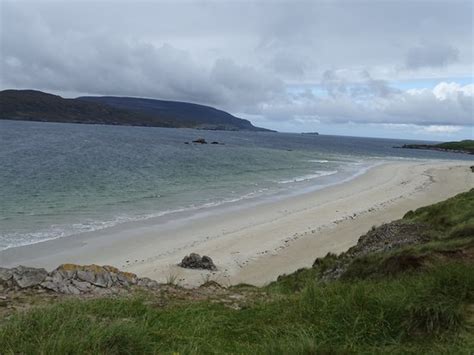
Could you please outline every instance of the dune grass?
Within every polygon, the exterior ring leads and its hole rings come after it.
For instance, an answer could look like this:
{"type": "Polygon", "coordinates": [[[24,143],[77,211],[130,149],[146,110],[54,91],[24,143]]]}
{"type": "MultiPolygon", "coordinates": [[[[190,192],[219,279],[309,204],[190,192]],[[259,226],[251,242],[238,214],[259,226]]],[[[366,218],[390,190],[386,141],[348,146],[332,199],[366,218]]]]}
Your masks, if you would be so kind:
{"type": "Polygon", "coordinates": [[[16,314],[0,322],[0,354],[220,354],[225,353],[248,354],[409,353],[444,353],[471,354],[474,347],[474,269],[472,261],[474,238],[472,226],[474,209],[474,189],[446,201],[408,213],[404,220],[423,222],[429,226],[428,234],[433,238],[426,243],[384,253],[375,253],[354,259],[341,279],[324,283],[320,278],[321,270],[331,267],[339,258],[335,255],[327,255],[316,267],[305,269],[284,277],[264,288],[255,288],[255,292],[267,295],[241,309],[232,309],[221,303],[190,301],[164,307],[156,300],[157,295],[146,293],[132,297],[66,301],[16,314]],[[386,272],[391,261],[401,257],[423,261],[423,267],[394,273],[386,272]]]}
{"type": "Polygon", "coordinates": [[[317,353],[317,351],[380,352],[397,349],[415,352],[424,348],[435,348],[446,351],[453,349],[468,352],[468,343],[474,339],[466,330],[469,326],[469,304],[473,303],[474,273],[471,266],[461,263],[451,263],[420,274],[409,274],[385,280],[338,281],[325,284],[311,278],[300,293],[276,292],[270,300],[239,310],[233,310],[222,305],[206,302],[192,303],[164,309],[154,306],[152,295],[130,298],[69,301],[15,315],[0,327],[0,347],[5,354],[22,353],[64,354],[89,353],[127,354],[148,353],[284,353],[317,353]],[[462,339],[460,334],[468,334],[467,339],[462,339]]]}

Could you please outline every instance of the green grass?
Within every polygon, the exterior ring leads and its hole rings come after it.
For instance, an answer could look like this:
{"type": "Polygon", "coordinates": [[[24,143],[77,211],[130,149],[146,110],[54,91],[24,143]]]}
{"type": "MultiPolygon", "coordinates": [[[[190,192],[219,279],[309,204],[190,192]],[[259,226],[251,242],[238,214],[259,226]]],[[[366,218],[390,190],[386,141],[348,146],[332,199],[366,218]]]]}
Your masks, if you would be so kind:
{"type": "Polygon", "coordinates": [[[315,279],[309,279],[301,292],[274,298],[241,310],[233,310],[222,305],[205,302],[187,304],[164,309],[154,306],[152,296],[127,299],[104,299],[83,301],[75,300],[15,315],[0,328],[0,348],[5,354],[22,353],[64,354],[93,353],[122,354],[159,353],[287,353],[290,348],[301,354],[333,351],[362,352],[383,352],[396,349],[415,351],[434,346],[447,352],[453,348],[468,351],[467,345],[473,334],[462,340],[461,335],[466,328],[469,314],[465,308],[474,301],[474,273],[470,264],[451,263],[420,274],[406,274],[401,277],[378,280],[339,281],[323,284],[315,279]]]}
{"type": "Polygon", "coordinates": [[[459,194],[451,198],[436,204],[420,208],[415,211],[409,211],[404,217],[404,219],[414,221],[427,223],[434,230],[443,233],[445,237],[454,232],[455,230],[467,228],[474,230],[474,189],[469,190],[471,191],[459,194]]]}
{"type": "Polygon", "coordinates": [[[237,311],[219,303],[190,301],[164,307],[156,295],[149,293],[127,298],[108,298],[92,300],[72,300],[36,308],[24,313],[18,313],[0,322],[0,354],[170,354],[174,353],[187,354],[305,354],[360,353],[444,353],[471,354],[474,347],[474,273],[473,261],[474,237],[473,232],[474,189],[440,203],[409,212],[404,218],[409,222],[426,223],[431,240],[424,244],[413,245],[388,252],[370,254],[354,259],[339,280],[323,283],[319,276],[338,263],[344,257],[331,254],[319,260],[313,268],[302,269],[260,289],[245,285],[235,286],[234,290],[252,290],[255,300],[237,311]]]}
{"type": "Polygon", "coordinates": [[[441,147],[439,148],[458,150],[465,150],[470,152],[474,152],[474,140],[461,140],[463,141],[451,142],[447,142],[438,144],[435,146],[441,147]]]}

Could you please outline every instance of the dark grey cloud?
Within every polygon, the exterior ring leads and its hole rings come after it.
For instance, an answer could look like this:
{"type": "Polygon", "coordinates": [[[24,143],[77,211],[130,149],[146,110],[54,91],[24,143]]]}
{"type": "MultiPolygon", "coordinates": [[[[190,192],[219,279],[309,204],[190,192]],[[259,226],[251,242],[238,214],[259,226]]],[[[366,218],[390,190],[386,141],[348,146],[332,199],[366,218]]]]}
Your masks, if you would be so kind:
{"type": "Polygon", "coordinates": [[[140,96],[189,101],[209,104],[238,113],[264,116],[267,120],[300,122],[319,121],[341,123],[352,122],[471,125],[468,115],[472,113],[472,91],[470,86],[450,87],[448,96],[443,99],[431,89],[424,92],[409,92],[395,88],[391,83],[408,79],[437,77],[472,76],[472,2],[468,1],[290,1],[273,2],[267,1],[218,2],[200,1],[107,1],[67,0],[44,1],[0,0],[1,7],[0,20],[1,25],[0,87],[5,88],[33,88],[58,92],[140,96]]]}
{"type": "Polygon", "coordinates": [[[451,45],[445,44],[425,44],[423,45],[410,48],[407,54],[405,64],[407,69],[417,69],[425,67],[444,67],[459,60],[459,51],[451,45]]]}

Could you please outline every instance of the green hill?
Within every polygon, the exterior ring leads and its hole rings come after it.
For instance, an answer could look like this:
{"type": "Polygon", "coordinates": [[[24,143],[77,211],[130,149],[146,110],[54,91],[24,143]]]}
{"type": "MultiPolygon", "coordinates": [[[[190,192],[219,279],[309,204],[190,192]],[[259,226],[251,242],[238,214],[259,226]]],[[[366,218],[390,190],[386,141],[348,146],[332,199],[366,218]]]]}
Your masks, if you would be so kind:
{"type": "Polygon", "coordinates": [[[474,140],[461,140],[463,141],[452,142],[448,142],[437,144],[407,144],[402,146],[401,148],[414,149],[418,149],[433,150],[451,152],[461,153],[474,154],[474,140]]]}

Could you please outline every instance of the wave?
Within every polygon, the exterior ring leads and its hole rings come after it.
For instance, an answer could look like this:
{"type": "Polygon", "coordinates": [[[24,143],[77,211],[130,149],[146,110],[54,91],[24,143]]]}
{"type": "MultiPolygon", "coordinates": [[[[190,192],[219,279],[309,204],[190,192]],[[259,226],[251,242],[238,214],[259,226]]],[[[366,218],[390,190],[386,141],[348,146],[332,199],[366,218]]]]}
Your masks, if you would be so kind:
{"type": "Polygon", "coordinates": [[[24,246],[81,234],[98,231],[125,223],[134,222],[138,222],[173,214],[195,211],[202,209],[206,209],[257,197],[270,190],[266,188],[262,188],[238,197],[225,199],[217,201],[207,202],[196,205],[190,205],[185,207],[161,211],[135,216],[118,216],[112,219],[104,221],[91,221],[78,223],[74,223],[62,225],[53,225],[49,228],[42,231],[27,233],[7,233],[0,236],[0,251],[16,247],[24,246]]]}
{"type": "Polygon", "coordinates": [[[279,184],[285,184],[299,182],[310,180],[325,176],[333,175],[339,173],[337,172],[339,171],[336,170],[332,171],[316,171],[312,174],[305,175],[297,177],[287,180],[278,181],[279,184]]]}
{"type": "Polygon", "coordinates": [[[307,162],[316,163],[327,163],[330,161],[328,160],[322,160],[324,159],[319,160],[315,159],[310,159],[312,160],[307,160],[307,162]]]}

